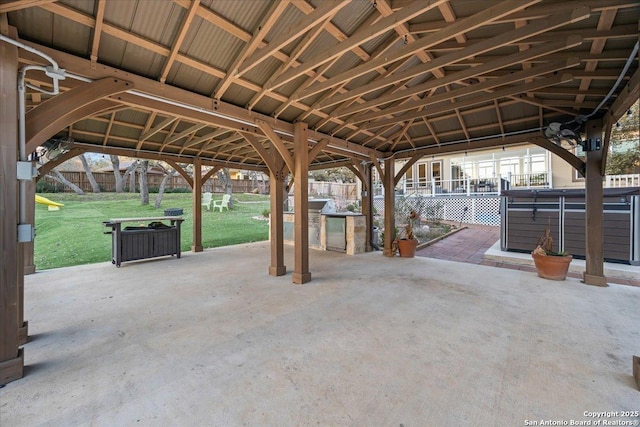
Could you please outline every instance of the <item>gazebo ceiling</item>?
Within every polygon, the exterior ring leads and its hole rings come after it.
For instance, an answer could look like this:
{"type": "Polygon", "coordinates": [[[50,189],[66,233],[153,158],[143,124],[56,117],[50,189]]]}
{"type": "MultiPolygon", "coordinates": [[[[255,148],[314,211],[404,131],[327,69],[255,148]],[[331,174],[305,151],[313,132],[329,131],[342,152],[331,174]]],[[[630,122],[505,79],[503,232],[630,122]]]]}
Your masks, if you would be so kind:
{"type": "MultiPolygon", "coordinates": [[[[7,24],[16,28],[19,40],[51,55],[65,70],[86,79],[68,78],[61,82],[61,91],[70,91],[108,76],[128,81],[134,89],[106,96],[100,110],[88,113],[57,133],[95,151],[123,149],[177,157],[196,157],[246,168],[265,165],[250,138],[268,147],[275,138],[292,147],[292,122],[307,122],[311,144],[325,140],[315,166],[335,164],[350,157],[365,159],[389,155],[409,156],[432,149],[442,152],[487,146],[487,140],[504,141],[537,132],[551,121],[571,121],[578,115],[599,117],[606,113],[625,88],[637,95],[638,63],[634,48],[638,41],[640,2],[617,0],[566,1],[562,0],[353,0],[272,1],[166,0],[33,0],[1,2],[0,14],[7,12],[7,24]]],[[[47,106],[49,96],[30,89],[26,100],[29,112],[47,106]]],[[[28,72],[27,82],[48,90],[52,81],[41,72],[28,72]]],[[[22,49],[20,55],[22,63],[44,62],[22,49]]]]}

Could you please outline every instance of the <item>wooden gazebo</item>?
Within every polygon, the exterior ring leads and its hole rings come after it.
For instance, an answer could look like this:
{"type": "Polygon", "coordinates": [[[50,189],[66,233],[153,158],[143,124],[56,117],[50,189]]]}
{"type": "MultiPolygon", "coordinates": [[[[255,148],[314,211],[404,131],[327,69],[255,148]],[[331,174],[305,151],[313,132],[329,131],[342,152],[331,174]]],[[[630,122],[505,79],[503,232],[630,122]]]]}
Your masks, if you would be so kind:
{"type": "MultiPolygon", "coordinates": [[[[602,180],[611,126],[639,98],[638,54],[639,2],[621,0],[419,0],[244,0],[230,1],[208,0],[1,0],[0,5],[0,211],[0,281],[0,384],[23,377],[23,346],[29,332],[22,312],[25,259],[33,249],[33,178],[29,155],[48,140],[72,141],[65,153],[46,165],[47,169],[84,151],[163,160],[173,165],[192,186],[194,212],[193,251],[201,251],[201,183],[223,166],[269,173],[271,182],[271,261],[267,273],[276,276],[285,275],[282,216],[286,176],[295,181],[295,263],[292,276],[293,283],[308,283],[307,171],[346,165],[363,182],[363,212],[368,218],[369,241],[372,227],[371,180],[373,167],[385,182],[385,228],[393,230],[394,187],[409,167],[426,155],[529,142],[545,148],[563,158],[587,178],[587,250],[584,283],[605,286],[602,249],[602,180]],[[575,156],[569,146],[555,143],[545,132],[550,123],[580,125],[580,139],[593,142],[585,161],[575,156]],[[193,176],[180,167],[179,163],[193,164],[193,176]],[[400,171],[393,170],[397,159],[408,160],[400,171]]],[[[390,252],[391,238],[385,240],[385,254],[390,252]]]]}

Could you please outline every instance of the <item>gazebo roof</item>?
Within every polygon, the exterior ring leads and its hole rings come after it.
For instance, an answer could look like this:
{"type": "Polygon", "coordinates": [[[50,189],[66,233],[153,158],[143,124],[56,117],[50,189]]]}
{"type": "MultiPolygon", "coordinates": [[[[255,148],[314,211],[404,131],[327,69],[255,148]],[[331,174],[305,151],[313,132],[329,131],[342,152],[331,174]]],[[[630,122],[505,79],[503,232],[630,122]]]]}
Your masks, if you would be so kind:
{"type": "MultiPolygon", "coordinates": [[[[242,168],[264,169],[264,162],[255,146],[270,147],[275,139],[291,150],[293,122],[309,124],[309,145],[323,145],[311,168],[330,167],[350,159],[367,160],[395,155],[399,158],[527,141],[551,122],[579,123],[580,119],[601,118],[612,124],[638,97],[637,46],[640,5],[637,1],[481,0],[233,1],[201,0],[147,1],[35,0],[3,2],[0,13],[7,12],[7,24],[16,28],[19,40],[53,57],[67,72],[84,77],[84,81],[68,77],[60,83],[63,92],[95,84],[92,97],[104,99],[57,131],[57,137],[72,137],[78,147],[99,152],[113,151],[133,156],[153,153],[176,159],[198,157],[212,162],[242,168]],[[126,90],[100,92],[97,83],[106,78],[127,82],[126,90]]],[[[28,89],[27,111],[46,108],[50,96],[28,89]]],[[[27,72],[27,83],[50,90],[51,81],[43,72],[27,72]]],[[[20,62],[45,64],[40,57],[20,49],[20,62]]]]}

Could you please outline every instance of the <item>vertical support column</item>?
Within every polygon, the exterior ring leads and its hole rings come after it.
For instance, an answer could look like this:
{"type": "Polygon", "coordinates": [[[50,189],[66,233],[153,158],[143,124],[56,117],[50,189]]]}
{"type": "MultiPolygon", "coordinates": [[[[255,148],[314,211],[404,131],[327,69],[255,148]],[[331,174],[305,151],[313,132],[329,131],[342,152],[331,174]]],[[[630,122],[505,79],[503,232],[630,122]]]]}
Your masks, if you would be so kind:
{"type": "MultiPolygon", "coordinates": [[[[23,377],[24,357],[23,350],[19,348],[19,325],[18,264],[23,258],[18,256],[18,250],[23,248],[18,245],[17,230],[18,219],[17,212],[17,190],[18,186],[16,164],[18,157],[18,105],[17,97],[18,51],[17,47],[0,41],[0,102],[2,106],[0,110],[0,174],[0,342],[0,386],[23,377]]],[[[6,22],[6,17],[0,16],[0,31],[7,36],[10,30],[6,22]]],[[[15,37],[15,28],[10,35],[15,37]]]]}
{"type": "Polygon", "coordinates": [[[311,274],[309,270],[308,223],[308,170],[307,125],[304,123],[296,123],[294,126],[294,162],[295,166],[294,175],[295,184],[294,189],[294,223],[295,233],[294,240],[294,270],[292,279],[294,284],[302,284],[311,281],[311,274]]]}
{"type": "Polygon", "coordinates": [[[202,200],[202,163],[200,158],[196,157],[193,163],[193,198],[192,196],[193,205],[192,209],[193,213],[193,228],[192,251],[195,252],[203,252],[202,239],[202,208],[201,204],[202,200]]]}
{"type": "MultiPolygon", "coordinates": [[[[271,263],[269,269],[269,275],[274,276],[283,276],[286,272],[286,267],[284,263],[283,215],[284,211],[284,199],[285,195],[284,186],[284,175],[281,171],[270,171],[270,235],[271,263]]],[[[276,162],[281,166],[282,161],[276,162]]]]}
{"type": "MultiPolygon", "coordinates": [[[[601,172],[602,148],[594,151],[587,151],[585,182],[585,241],[586,253],[585,270],[583,274],[583,282],[588,285],[607,286],[607,281],[604,275],[604,233],[603,188],[601,172]]],[[[597,139],[603,140],[602,120],[594,120],[586,123],[586,139],[597,139]]]]}
{"type": "Polygon", "coordinates": [[[388,256],[394,256],[396,252],[392,250],[392,244],[396,237],[395,234],[395,184],[394,180],[395,176],[395,161],[394,157],[384,159],[384,174],[383,178],[384,194],[384,230],[385,230],[383,255],[388,256]]]}
{"type": "MultiPolygon", "coordinates": [[[[27,219],[27,223],[35,225],[35,194],[36,184],[35,180],[26,182],[26,199],[27,219]]],[[[34,241],[23,243],[24,251],[24,275],[34,274],[36,270],[34,259],[34,241]]]]}
{"type": "Polygon", "coordinates": [[[366,225],[366,251],[368,252],[372,250],[373,229],[373,215],[372,172],[372,164],[368,164],[361,169],[363,177],[361,198],[362,204],[362,213],[365,217],[366,225]]]}

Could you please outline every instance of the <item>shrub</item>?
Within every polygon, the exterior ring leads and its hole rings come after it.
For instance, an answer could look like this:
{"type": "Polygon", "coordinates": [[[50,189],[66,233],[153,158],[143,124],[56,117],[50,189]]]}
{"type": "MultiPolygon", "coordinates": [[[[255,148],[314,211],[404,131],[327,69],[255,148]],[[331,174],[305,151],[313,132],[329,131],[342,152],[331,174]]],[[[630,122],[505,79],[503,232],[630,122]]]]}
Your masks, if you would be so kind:
{"type": "Polygon", "coordinates": [[[42,180],[38,181],[36,185],[36,192],[39,193],[55,193],[62,192],[63,188],[62,184],[46,182],[48,181],[42,180]]]}
{"type": "Polygon", "coordinates": [[[262,212],[262,216],[266,218],[268,218],[270,214],[270,210],[268,209],[264,209],[262,212]]]}

